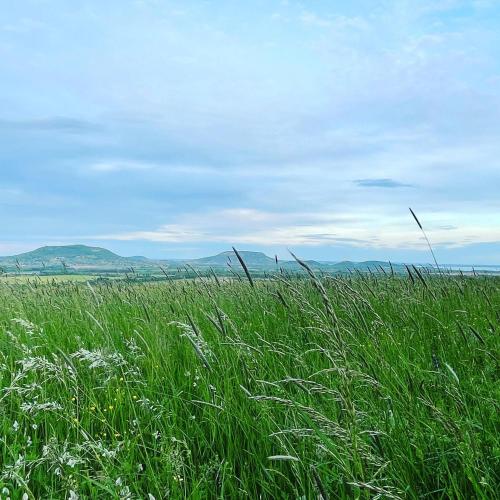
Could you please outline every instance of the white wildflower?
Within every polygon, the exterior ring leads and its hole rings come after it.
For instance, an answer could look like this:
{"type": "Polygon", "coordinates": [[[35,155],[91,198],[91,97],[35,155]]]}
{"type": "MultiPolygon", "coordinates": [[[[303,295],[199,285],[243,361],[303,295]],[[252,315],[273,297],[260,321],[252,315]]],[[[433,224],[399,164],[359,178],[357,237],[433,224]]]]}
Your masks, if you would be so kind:
{"type": "Polygon", "coordinates": [[[128,486],[126,486],[122,488],[119,493],[120,497],[121,498],[127,500],[131,499],[132,497],[130,490],[128,486]]]}
{"type": "Polygon", "coordinates": [[[142,398],[137,400],[137,404],[138,403],[144,408],[148,410],[154,414],[154,419],[159,419],[161,416],[165,411],[165,407],[159,404],[151,402],[151,400],[147,398],[142,398]]]}
{"type": "Polygon", "coordinates": [[[144,354],[142,350],[138,345],[135,339],[133,338],[129,340],[125,339],[125,343],[128,349],[133,356],[135,358],[144,357],[144,354]]]}
{"type": "Polygon", "coordinates": [[[66,464],[70,467],[73,468],[79,463],[80,463],[80,460],[76,458],[70,457],[67,460],[66,464]]]}

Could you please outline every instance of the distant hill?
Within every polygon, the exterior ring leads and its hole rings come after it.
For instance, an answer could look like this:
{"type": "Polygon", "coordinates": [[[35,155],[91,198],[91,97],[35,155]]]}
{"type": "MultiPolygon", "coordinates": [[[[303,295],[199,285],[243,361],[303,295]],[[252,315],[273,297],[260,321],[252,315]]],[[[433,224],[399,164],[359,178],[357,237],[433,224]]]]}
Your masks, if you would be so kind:
{"type": "Polygon", "coordinates": [[[55,259],[81,260],[88,261],[88,260],[95,261],[107,260],[110,261],[123,259],[120,256],[104,248],[81,245],[69,245],[67,246],[45,246],[32,251],[21,254],[13,257],[22,262],[43,261],[47,263],[55,259]]]}
{"type": "MultiPolygon", "coordinates": [[[[234,251],[226,251],[213,256],[185,261],[191,265],[194,264],[200,266],[214,267],[225,266],[229,264],[238,264],[238,261],[234,251]]],[[[239,253],[249,268],[255,267],[259,268],[263,267],[268,268],[275,266],[275,260],[261,252],[247,251],[240,251],[239,253]]]]}
{"type": "MultiPolygon", "coordinates": [[[[45,246],[32,251],[9,257],[0,257],[0,268],[4,272],[38,273],[42,274],[79,273],[99,274],[108,273],[121,274],[132,271],[147,274],[161,274],[161,268],[175,271],[180,268],[188,269],[189,267],[203,271],[211,269],[221,274],[228,273],[230,267],[236,271],[240,271],[241,267],[233,250],[220,253],[216,255],[196,259],[182,260],[153,260],[143,256],[123,257],[103,248],[83,245],[69,245],[67,246],[45,246]]],[[[274,272],[281,270],[292,272],[304,271],[295,260],[276,260],[261,252],[247,251],[239,251],[241,256],[250,270],[255,273],[274,272]]],[[[359,271],[364,272],[368,271],[379,272],[381,268],[386,271],[390,271],[390,263],[381,261],[353,262],[349,261],[337,262],[319,262],[310,260],[305,262],[314,270],[335,273],[343,273],[359,271]]],[[[396,265],[392,267],[395,272],[404,272],[404,266],[396,265]]]]}
{"type": "Polygon", "coordinates": [[[66,246],[45,246],[32,251],[9,257],[0,257],[0,267],[9,270],[16,269],[22,271],[51,271],[49,270],[58,271],[67,267],[79,269],[123,268],[130,265],[134,260],[128,259],[120,256],[104,248],[81,245],[70,245],[66,246]]]}

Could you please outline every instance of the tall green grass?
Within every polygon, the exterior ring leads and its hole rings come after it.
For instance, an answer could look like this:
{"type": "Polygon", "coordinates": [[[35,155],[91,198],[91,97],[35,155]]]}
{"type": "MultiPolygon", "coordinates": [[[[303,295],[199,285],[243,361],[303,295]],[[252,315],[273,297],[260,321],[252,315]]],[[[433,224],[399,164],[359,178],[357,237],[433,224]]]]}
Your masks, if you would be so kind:
{"type": "Polygon", "coordinates": [[[498,436],[498,329],[500,321],[500,278],[417,275],[411,277],[368,275],[338,278],[309,276],[301,279],[281,275],[255,281],[204,278],[148,284],[119,281],[99,284],[57,283],[0,284],[0,495],[19,498],[221,498],[495,498],[499,489],[500,451],[498,436]]]}

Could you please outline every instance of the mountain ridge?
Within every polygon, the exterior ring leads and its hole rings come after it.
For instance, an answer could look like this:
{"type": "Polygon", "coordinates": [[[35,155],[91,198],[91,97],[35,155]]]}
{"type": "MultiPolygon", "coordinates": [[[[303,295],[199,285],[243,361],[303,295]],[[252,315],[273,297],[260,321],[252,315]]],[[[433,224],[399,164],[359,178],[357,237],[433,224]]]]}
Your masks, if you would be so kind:
{"type": "MultiPolygon", "coordinates": [[[[230,267],[239,271],[240,265],[233,250],[224,251],[215,255],[193,259],[152,259],[142,256],[123,257],[105,248],[83,245],[63,245],[59,246],[44,246],[31,251],[11,256],[0,257],[0,267],[4,272],[19,271],[29,273],[44,272],[48,274],[53,273],[73,271],[78,272],[126,272],[139,269],[145,272],[151,272],[161,267],[177,269],[187,266],[202,270],[214,269],[228,271],[230,267]]],[[[299,271],[303,269],[295,260],[282,260],[271,257],[262,252],[241,250],[239,253],[250,270],[257,272],[273,272],[280,269],[290,271],[299,271]]],[[[336,262],[304,260],[311,268],[328,272],[377,269],[378,268],[391,269],[391,264],[383,261],[370,261],[358,262],[346,261],[336,262]]],[[[400,265],[395,264],[393,268],[399,269],[400,265]]]]}
{"type": "Polygon", "coordinates": [[[124,258],[105,248],[83,245],[65,245],[57,246],[55,245],[51,246],[47,245],[38,248],[34,250],[11,256],[4,257],[0,257],[0,259],[5,258],[15,258],[19,259],[34,258],[54,258],[52,257],[60,258],[74,256],[86,256],[88,257],[92,256],[99,257],[118,258],[116,259],[124,258]]]}

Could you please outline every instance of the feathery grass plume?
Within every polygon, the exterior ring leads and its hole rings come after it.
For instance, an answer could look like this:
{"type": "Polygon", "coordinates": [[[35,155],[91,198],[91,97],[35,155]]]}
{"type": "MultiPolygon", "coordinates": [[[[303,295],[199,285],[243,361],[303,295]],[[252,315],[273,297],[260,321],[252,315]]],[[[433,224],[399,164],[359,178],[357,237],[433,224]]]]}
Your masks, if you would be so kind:
{"type": "Polygon", "coordinates": [[[211,365],[206,354],[209,353],[207,346],[199,331],[195,331],[192,325],[177,321],[169,322],[170,325],[174,325],[180,328],[184,332],[181,336],[187,338],[193,347],[197,356],[201,360],[203,364],[208,370],[212,369],[211,365]]]}
{"type": "Polygon", "coordinates": [[[211,274],[214,278],[217,285],[218,287],[219,285],[220,288],[221,284],[217,275],[215,271],[211,266],[210,268],[210,272],[211,274]]]}
{"type": "Polygon", "coordinates": [[[205,316],[216,329],[217,331],[223,335],[225,335],[224,329],[223,328],[220,323],[216,322],[218,321],[208,313],[205,312],[204,314],[205,316]]]}
{"type": "Polygon", "coordinates": [[[438,264],[433,250],[431,244],[423,227],[412,208],[408,207],[413,217],[420,229],[423,234],[428,246],[432,256],[437,269],[441,274],[441,270],[438,264]]]}
{"type": "Polygon", "coordinates": [[[285,299],[279,289],[278,291],[277,289],[276,294],[276,295],[280,301],[286,309],[289,309],[289,307],[285,299]]]}
{"type": "Polygon", "coordinates": [[[410,278],[412,282],[412,284],[415,284],[415,280],[413,276],[409,267],[405,264],[405,267],[410,278]]]}
{"type": "Polygon", "coordinates": [[[247,267],[246,264],[241,256],[234,246],[232,248],[238,259],[244,271],[251,286],[254,287],[254,283],[247,267]]]}
{"type": "Polygon", "coordinates": [[[361,482],[349,482],[348,484],[356,487],[361,489],[365,489],[373,493],[377,494],[375,498],[386,498],[396,500],[400,500],[404,497],[400,496],[404,493],[398,491],[391,487],[386,486],[382,487],[379,487],[369,483],[361,482]]]}
{"type": "Polygon", "coordinates": [[[390,260],[389,263],[389,264],[391,272],[391,277],[394,277],[394,271],[393,266],[390,260]]]}
{"type": "MultiPolygon", "coordinates": [[[[422,274],[419,270],[414,264],[413,266],[419,278],[423,283],[425,287],[434,299],[437,299],[435,292],[435,289],[427,285],[427,283],[422,274]]],[[[444,290],[445,295],[446,294],[446,290],[444,290]]],[[[427,274],[428,275],[429,275],[428,271],[427,274]]]]}
{"type": "Polygon", "coordinates": [[[223,319],[226,317],[225,313],[216,305],[215,304],[215,308],[217,316],[217,318],[220,326],[221,334],[222,332],[225,337],[227,335],[226,326],[223,319]]]}
{"type": "Polygon", "coordinates": [[[289,250],[290,253],[295,260],[301,267],[305,269],[312,280],[317,289],[320,293],[327,313],[330,316],[336,321],[337,321],[336,315],[332,307],[324,286],[307,263],[298,258],[294,253],[289,250]]]}
{"type": "Polygon", "coordinates": [[[164,268],[163,266],[159,266],[160,269],[162,273],[163,273],[167,280],[171,280],[171,277],[164,268]]]}
{"type": "Polygon", "coordinates": [[[413,217],[421,230],[423,231],[423,228],[419,220],[413,210],[409,207],[409,209],[413,217]]]}

